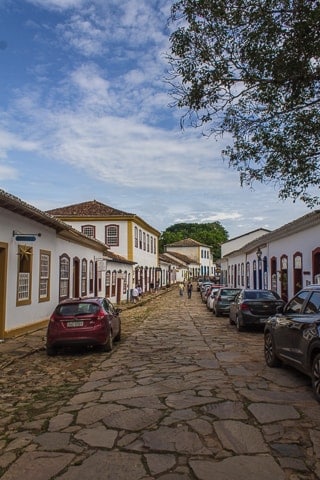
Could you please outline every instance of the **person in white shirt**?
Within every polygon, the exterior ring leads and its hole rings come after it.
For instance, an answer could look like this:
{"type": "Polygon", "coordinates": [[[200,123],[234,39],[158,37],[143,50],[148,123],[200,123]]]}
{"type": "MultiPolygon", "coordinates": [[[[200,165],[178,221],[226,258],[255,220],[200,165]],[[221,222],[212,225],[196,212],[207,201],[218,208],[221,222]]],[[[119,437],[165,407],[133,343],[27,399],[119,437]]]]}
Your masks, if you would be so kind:
{"type": "Polygon", "coordinates": [[[138,301],[139,297],[139,292],[137,287],[134,287],[132,290],[132,299],[135,304],[138,301]]]}

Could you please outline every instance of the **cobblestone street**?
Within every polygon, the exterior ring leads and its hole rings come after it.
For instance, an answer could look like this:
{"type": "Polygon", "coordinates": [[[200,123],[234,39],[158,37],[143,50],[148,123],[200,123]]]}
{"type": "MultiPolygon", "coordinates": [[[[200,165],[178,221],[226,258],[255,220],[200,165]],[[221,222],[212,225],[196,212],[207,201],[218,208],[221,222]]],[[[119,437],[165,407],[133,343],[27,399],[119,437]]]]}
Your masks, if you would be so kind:
{"type": "Polygon", "coordinates": [[[309,379],[290,368],[269,369],[263,359],[263,335],[261,331],[237,332],[226,317],[217,318],[208,310],[195,290],[191,298],[179,297],[177,289],[172,289],[144,304],[122,311],[122,340],[111,353],[91,352],[63,352],[56,357],[47,357],[44,348],[44,330],[0,344],[1,388],[0,433],[0,476],[2,480],[90,480],[274,480],[315,480],[320,478],[320,407],[314,398],[309,379]]]}

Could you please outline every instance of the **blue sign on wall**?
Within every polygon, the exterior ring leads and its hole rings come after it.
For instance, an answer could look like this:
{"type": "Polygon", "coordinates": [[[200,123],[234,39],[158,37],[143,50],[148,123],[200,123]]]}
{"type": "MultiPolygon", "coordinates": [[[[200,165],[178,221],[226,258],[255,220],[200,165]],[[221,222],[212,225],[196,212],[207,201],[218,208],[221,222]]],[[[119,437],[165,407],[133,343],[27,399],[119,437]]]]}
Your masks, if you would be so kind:
{"type": "Polygon", "coordinates": [[[15,237],[16,241],[19,241],[32,242],[36,240],[36,236],[32,235],[16,235],[15,237]]]}

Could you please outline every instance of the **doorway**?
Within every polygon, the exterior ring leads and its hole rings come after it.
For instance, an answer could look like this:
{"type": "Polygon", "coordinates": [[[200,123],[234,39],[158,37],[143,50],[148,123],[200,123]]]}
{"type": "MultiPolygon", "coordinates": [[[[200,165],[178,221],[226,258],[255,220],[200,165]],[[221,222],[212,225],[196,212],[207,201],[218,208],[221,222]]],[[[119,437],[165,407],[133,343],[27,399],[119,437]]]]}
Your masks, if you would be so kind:
{"type": "Polygon", "coordinates": [[[79,280],[80,270],[80,262],[79,258],[75,257],[73,260],[73,297],[75,298],[79,298],[80,296],[80,284],[79,280]]]}
{"type": "Polygon", "coordinates": [[[121,302],[121,293],[122,283],[122,279],[118,277],[117,276],[117,281],[116,298],[116,303],[119,305],[121,302]]]}

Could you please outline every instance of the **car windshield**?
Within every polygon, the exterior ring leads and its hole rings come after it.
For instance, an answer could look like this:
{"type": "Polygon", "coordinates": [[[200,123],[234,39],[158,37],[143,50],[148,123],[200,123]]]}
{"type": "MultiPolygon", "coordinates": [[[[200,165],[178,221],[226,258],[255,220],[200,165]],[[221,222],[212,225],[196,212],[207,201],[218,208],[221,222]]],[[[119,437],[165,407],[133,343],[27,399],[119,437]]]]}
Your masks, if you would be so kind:
{"type": "Polygon", "coordinates": [[[75,303],[65,304],[59,305],[56,310],[57,314],[61,315],[62,316],[74,316],[84,314],[94,314],[98,312],[100,308],[99,305],[93,303],[85,302],[78,302],[80,303],[75,303]]]}
{"type": "Polygon", "coordinates": [[[305,313],[308,314],[319,313],[320,311],[320,292],[318,291],[312,293],[309,299],[305,309],[305,313]]]}
{"type": "Polygon", "coordinates": [[[304,303],[309,294],[309,292],[305,290],[306,291],[300,291],[288,304],[286,308],[286,313],[295,313],[297,314],[301,312],[304,303]]]}

